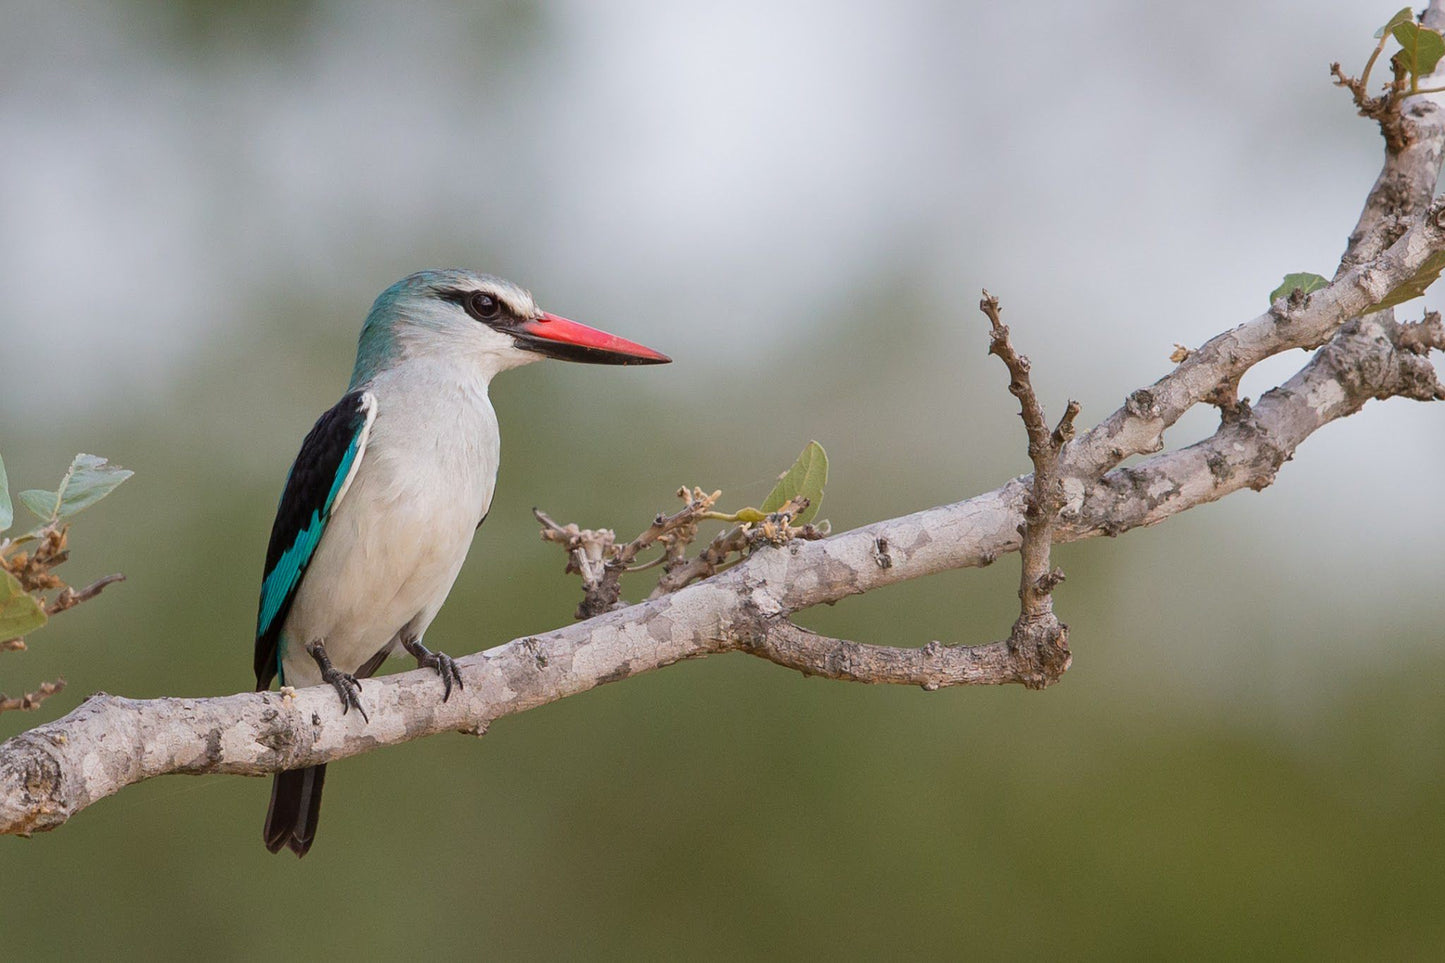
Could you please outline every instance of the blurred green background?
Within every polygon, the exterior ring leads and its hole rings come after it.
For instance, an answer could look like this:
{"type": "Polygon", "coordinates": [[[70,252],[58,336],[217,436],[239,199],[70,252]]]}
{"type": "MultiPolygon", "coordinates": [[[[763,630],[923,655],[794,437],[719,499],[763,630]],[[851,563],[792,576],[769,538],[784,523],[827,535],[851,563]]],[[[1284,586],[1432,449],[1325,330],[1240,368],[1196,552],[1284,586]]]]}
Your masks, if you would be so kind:
{"type": "MultiPolygon", "coordinates": [[[[140,697],[245,691],[261,561],[280,482],[305,430],[344,388],[359,321],[376,292],[412,269],[457,264],[492,270],[530,287],[545,307],[665,349],[677,363],[655,371],[540,364],[499,378],[493,393],[504,431],[499,496],[430,642],[457,655],[569,621],[578,591],[528,513],[636,531],[687,482],[756,502],[809,437],[827,445],[833,468],[824,513],[839,530],[990,489],[1027,466],[1016,413],[974,307],[981,285],[995,291],[1054,411],[1072,394],[1089,424],[1167,369],[1168,352],[1256,314],[1285,271],[1329,271],[1378,168],[1379,139],[1326,81],[1328,61],[1361,62],[1391,8],[1349,3],[792,5],[217,3],[130,1],[58,5],[0,2],[0,330],[7,345],[0,440],[13,488],[48,486],[78,450],[105,454],[138,474],[74,528],[73,582],[121,569],[129,580],[33,637],[30,652],[0,659],[4,692],[64,674],[70,687],[36,713],[0,716],[0,738],[63,714],[96,689],[140,697]]],[[[1445,945],[1445,706],[1441,691],[1441,410],[1391,401],[1324,430],[1263,494],[1242,493],[1149,530],[1059,549],[1076,666],[1049,692],[885,689],[811,680],[738,654],[678,666],[500,722],[483,740],[443,736],[333,766],[317,845],[304,862],[268,855],[259,843],[267,780],[157,779],[93,806],[54,834],[1,841],[0,950],[6,958],[383,958],[422,951],[513,958],[1067,957],[1423,957],[1445,945]]],[[[820,630],[902,645],[1001,637],[1014,615],[1014,558],[806,613],[820,630]]],[[[1254,394],[1304,361],[1298,353],[1250,375],[1254,394]]],[[[1201,411],[1169,436],[1183,445],[1213,430],[1201,411]]]]}

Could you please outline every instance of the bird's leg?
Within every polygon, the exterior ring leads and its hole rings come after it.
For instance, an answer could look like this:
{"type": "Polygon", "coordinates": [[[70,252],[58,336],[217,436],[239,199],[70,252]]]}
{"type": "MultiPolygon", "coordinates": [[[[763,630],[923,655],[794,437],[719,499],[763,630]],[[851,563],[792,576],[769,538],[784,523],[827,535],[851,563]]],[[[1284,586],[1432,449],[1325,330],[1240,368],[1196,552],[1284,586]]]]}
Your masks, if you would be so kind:
{"type": "Polygon", "coordinates": [[[315,661],[320,669],[323,681],[333,686],[342,701],[344,715],[353,707],[357,708],[365,721],[370,722],[360,700],[360,683],[354,675],[336,669],[326,653],[323,644],[319,639],[306,644],[306,651],[315,661]]]}
{"type": "Polygon", "coordinates": [[[443,702],[448,701],[454,682],[458,689],[464,688],[458,665],[453,658],[443,653],[429,651],[420,640],[405,634],[401,640],[402,647],[417,660],[419,668],[433,667],[438,673],[444,684],[443,702]]]}

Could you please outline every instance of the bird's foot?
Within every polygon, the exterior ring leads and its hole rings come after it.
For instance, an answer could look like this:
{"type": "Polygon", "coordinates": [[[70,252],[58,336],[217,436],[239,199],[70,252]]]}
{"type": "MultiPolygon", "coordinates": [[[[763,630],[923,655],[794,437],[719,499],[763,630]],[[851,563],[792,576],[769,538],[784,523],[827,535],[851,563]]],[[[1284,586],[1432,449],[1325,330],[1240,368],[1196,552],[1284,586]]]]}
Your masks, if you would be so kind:
{"type": "Polygon", "coordinates": [[[454,684],[459,689],[464,689],[459,667],[453,658],[441,652],[433,652],[428,649],[418,640],[403,639],[402,644],[406,651],[416,658],[419,668],[434,668],[444,683],[444,703],[448,700],[454,684]]]}
{"type": "Polygon", "coordinates": [[[326,653],[323,645],[319,640],[306,645],[306,651],[316,662],[320,669],[323,681],[333,686],[337,693],[343,706],[343,714],[348,713],[350,708],[357,708],[365,721],[370,722],[360,700],[361,683],[353,674],[344,672],[335,668],[326,653]]]}

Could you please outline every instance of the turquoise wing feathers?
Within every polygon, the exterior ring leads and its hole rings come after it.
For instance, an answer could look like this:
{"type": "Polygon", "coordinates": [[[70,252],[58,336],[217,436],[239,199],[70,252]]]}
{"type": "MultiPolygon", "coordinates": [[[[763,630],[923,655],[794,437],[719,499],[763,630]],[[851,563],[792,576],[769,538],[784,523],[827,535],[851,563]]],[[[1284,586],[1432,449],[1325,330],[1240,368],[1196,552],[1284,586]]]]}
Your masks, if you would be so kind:
{"type": "Polygon", "coordinates": [[[269,541],[258,608],[254,665],[258,691],[265,689],[280,670],[279,661],[281,631],[297,591],[335,509],[342,499],[362,462],[376,412],[376,398],[366,391],[353,391],[320,417],[306,438],[288,476],[269,541]]]}

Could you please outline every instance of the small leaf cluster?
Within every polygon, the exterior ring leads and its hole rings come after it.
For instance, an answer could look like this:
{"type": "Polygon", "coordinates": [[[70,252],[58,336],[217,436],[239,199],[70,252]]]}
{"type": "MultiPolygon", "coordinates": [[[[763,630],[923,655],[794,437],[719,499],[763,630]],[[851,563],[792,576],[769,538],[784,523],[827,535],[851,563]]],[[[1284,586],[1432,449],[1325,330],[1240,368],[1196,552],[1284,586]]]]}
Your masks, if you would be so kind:
{"type": "Polygon", "coordinates": [[[1445,91],[1445,87],[1423,87],[1422,82],[1436,71],[1445,55],[1445,37],[1438,31],[1417,22],[1413,10],[1407,7],[1400,10],[1375,32],[1377,42],[1358,78],[1348,76],[1337,62],[1329,67],[1337,85],[1349,90],[1359,113],[1379,123],[1389,154],[1396,154],[1405,149],[1417,136],[1401,107],[1408,97],[1445,91]],[[1393,75],[1378,94],[1372,94],[1369,86],[1371,72],[1392,39],[1400,47],[1388,60],[1393,75]]]}
{"type": "Polygon", "coordinates": [[[629,541],[619,544],[612,529],[584,529],[573,523],[561,525],[536,508],[542,539],[562,546],[568,557],[566,572],[581,576],[584,597],[577,611],[577,618],[588,618],[621,605],[621,576],[659,566],[663,572],[650,598],[655,598],[722,570],[761,547],[782,545],[795,538],[816,539],[827,535],[828,523],[813,524],[827,481],[828,461],[823,447],[812,440],[777,482],[760,507],[746,507],[727,514],[713,509],[722,492],[683,487],[676,494],[684,501],[683,509],[671,514],[659,513],[648,528],[629,541]],[[693,555],[688,553],[702,523],[711,519],[732,523],[693,555]],[[646,563],[636,564],[641,553],[660,547],[661,555],[646,563]]]}
{"type": "Polygon", "coordinates": [[[1272,303],[1281,298],[1293,297],[1297,290],[1303,296],[1328,286],[1328,280],[1320,275],[1308,272],[1299,272],[1285,275],[1283,282],[1270,293],[1268,300],[1272,303]]]}
{"type": "MultiPolygon", "coordinates": [[[[1427,257],[1412,276],[1390,291],[1384,298],[1359,313],[1366,314],[1386,309],[1423,296],[1431,285],[1445,272],[1445,252],[1435,252],[1427,257]]],[[[1302,272],[1287,274],[1280,285],[1270,293],[1270,303],[1285,297],[1292,302],[1328,286],[1329,281],[1318,274],[1302,272]]]]}
{"type": "Polygon", "coordinates": [[[1393,37],[1401,48],[1390,60],[1397,73],[1408,75],[1411,92],[1419,92],[1419,80],[1434,72],[1445,53],[1445,38],[1437,31],[1418,24],[1411,6],[1400,10],[1375,32],[1374,36],[1380,40],[1379,50],[1383,48],[1387,37],[1393,37]]]}
{"type": "MultiPolygon", "coordinates": [[[[37,490],[21,491],[18,496],[22,503],[46,525],[71,517],[101,500],[132,475],[131,471],[109,464],[107,458],[82,453],[76,455],[55,491],[37,490]]],[[[0,532],[10,523],[6,519],[6,526],[0,526],[0,532]]]]}
{"type": "Polygon", "coordinates": [[[790,468],[779,477],[777,482],[759,508],[748,507],[731,514],[711,512],[706,517],[727,521],[753,524],[763,522],[768,516],[778,512],[795,499],[800,497],[807,500],[807,506],[791,520],[800,526],[809,524],[816,518],[821,505],[828,472],[828,460],[824,448],[815,440],[809,442],[790,468]]]}
{"type": "MultiPolygon", "coordinates": [[[[52,571],[68,559],[69,519],[104,498],[134,473],[109,463],[105,458],[83,453],[76,456],[54,490],[31,489],[18,492],[18,499],[40,522],[21,535],[0,538],[0,650],[19,651],[25,648],[24,636],[44,626],[51,615],[80,603],[120,576],[112,576],[78,593],[52,571]]],[[[4,463],[0,459],[0,535],[9,530],[15,522],[14,508],[4,463]]],[[[64,681],[44,684],[39,691],[11,700],[0,694],[0,710],[34,708],[44,696],[58,692],[64,681]]]]}

